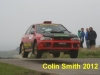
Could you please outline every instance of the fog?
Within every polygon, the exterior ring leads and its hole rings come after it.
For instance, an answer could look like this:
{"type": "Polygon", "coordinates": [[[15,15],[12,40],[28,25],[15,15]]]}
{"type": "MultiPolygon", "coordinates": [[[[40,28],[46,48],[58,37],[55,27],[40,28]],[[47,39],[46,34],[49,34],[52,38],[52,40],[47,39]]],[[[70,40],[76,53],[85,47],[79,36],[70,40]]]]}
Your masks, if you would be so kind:
{"type": "MultiPolygon", "coordinates": [[[[76,34],[79,29],[83,27],[84,28],[93,27],[94,29],[97,33],[97,38],[96,43],[97,46],[100,45],[100,39],[99,41],[100,35],[99,35],[100,13],[100,0],[0,0],[0,51],[11,50],[12,50],[19,46],[22,37],[25,33],[29,26],[35,23],[42,23],[44,21],[48,20],[53,22],[54,23],[60,23],[66,27],[69,30],[73,33],[76,34]]],[[[86,45],[84,41],[84,46],[86,45]]]]}

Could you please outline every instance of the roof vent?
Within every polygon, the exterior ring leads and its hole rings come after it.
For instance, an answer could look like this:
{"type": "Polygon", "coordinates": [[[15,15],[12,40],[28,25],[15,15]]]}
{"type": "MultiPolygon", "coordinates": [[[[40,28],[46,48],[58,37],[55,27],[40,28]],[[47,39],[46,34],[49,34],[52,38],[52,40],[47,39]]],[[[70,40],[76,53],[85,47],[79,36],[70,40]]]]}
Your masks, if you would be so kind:
{"type": "Polygon", "coordinates": [[[53,22],[51,21],[44,21],[43,23],[51,24],[53,22]]]}

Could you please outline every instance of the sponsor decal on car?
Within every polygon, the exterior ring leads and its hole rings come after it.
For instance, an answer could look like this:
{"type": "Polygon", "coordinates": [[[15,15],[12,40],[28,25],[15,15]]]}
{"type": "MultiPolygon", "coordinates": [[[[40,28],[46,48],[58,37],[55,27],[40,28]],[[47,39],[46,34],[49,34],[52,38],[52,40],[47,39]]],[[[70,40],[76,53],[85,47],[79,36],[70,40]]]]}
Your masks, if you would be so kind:
{"type": "Polygon", "coordinates": [[[31,43],[26,43],[25,42],[24,47],[26,47],[26,48],[31,46],[31,43]]]}
{"type": "Polygon", "coordinates": [[[68,36],[70,35],[62,34],[54,34],[54,36],[68,36]]]}
{"type": "Polygon", "coordinates": [[[58,24],[40,24],[40,26],[43,26],[46,25],[44,26],[49,25],[58,26],[58,24]]]}
{"type": "Polygon", "coordinates": [[[32,39],[33,37],[33,35],[29,36],[29,39],[32,39]]]}

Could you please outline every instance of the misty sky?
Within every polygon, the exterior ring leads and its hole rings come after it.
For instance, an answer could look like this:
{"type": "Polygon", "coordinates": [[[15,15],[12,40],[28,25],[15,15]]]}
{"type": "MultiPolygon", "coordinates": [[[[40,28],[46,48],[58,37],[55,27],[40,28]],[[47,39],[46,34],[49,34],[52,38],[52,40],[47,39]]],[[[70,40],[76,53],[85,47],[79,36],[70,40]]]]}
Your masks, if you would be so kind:
{"type": "MultiPolygon", "coordinates": [[[[29,26],[35,23],[40,23],[46,20],[47,20],[51,21],[55,23],[59,23],[63,24],[66,28],[72,32],[72,33],[77,34],[77,31],[82,27],[86,29],[88,27],[93,27],[94,29],[97,33],[98,34],[97,39],[97,46],[100,45],[100,39],[99,41],[100,36],[99,33],[100,27],[99,29],[100,21],[100,0],[0,0],[0,51],[7,50],[12,50],[19,46],[22,37],[25,33],[29,26]]],[[[84,45],[85,47],[85,42],[84,45]]]]}

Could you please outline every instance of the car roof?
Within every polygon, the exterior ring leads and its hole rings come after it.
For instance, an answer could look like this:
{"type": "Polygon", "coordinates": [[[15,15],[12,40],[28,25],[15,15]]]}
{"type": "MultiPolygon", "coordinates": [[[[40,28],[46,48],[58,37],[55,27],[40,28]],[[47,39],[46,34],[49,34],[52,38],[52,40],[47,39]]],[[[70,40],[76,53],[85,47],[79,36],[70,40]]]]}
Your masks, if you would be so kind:
{"type": "Polygon", "coordinates": [[[37,24],[32,24],[35,25],[46,24],[58,24],[56,23],[35,23],[37,24]]]}
{"type": "MultiPolygon", "coordinates": [[[[45,21],[42,23],[36,23],[31,25],[35,25],[36,27],[36,25],[45,24],[59,24],[57,23],[52,23],[52,21],[45,21]]],[[[60,23],[59,25],[61,25],[60,23]]]]}

